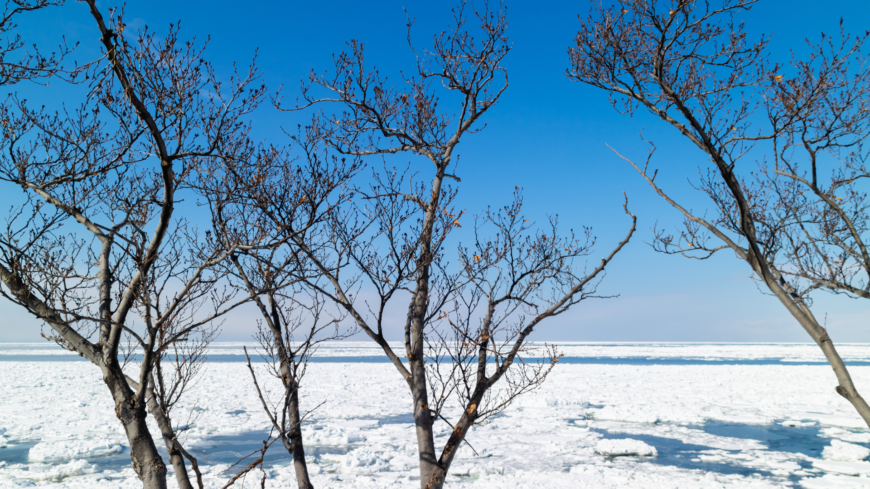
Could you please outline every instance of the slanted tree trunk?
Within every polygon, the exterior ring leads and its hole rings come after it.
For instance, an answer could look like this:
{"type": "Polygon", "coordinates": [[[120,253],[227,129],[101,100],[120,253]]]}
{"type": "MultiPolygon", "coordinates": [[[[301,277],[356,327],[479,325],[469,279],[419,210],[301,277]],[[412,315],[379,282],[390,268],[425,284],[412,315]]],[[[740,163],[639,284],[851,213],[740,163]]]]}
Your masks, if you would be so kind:
{"type": "Polygon", "coordinates": [[[870,426],[870,407],[857,390],[853,382],[850,374],[825,328],[820,325],[811,311],[796,294],[790,294],[791,290],[786,290],[782,287],[791,288],[783,281],[777,281],[769,269],[756,266],[753,266],[757,274],[763,277],[768,287],[805,330],[822,351],[833,370],[838,382],[834,390],[852,405],[868,426],[870,426]]]}
{"type": "MultiPolygon", "coordinates": [[[[616,110],[643,108],[672,126],[713,161],[716,170],[700,186],[717,208],[718,216],[709,221],[699,218],[667,196],[654,182],[658,170],[646,172],[656,146],[651,143],[647,162],[642,168],[624,156],[660,195],[687,218],[678,238],[658,231],[653,245],[658,251],[702,259],[728,248],[742,259],[818,345],[834,371],[839,385],[835,388],[870,426],[870,409],[857,390],[825,327],[814,316],[803,297],[820,287],[861,295],[862,290],[806,271],[799,259],[805,252],[827,266],[831,263],[824,241],[839,242],[842,251],[850,251],[843,240],[826,238],[842,224],[823,229],[824,240],[813,236],[804,226],[813,222],[812,203],[799,198],[804,194],[765,180],[769,170],[762,164],[757,171],[736,175],[735,168],[749,153],[748,148],[767,140],[773,149],[762,161],[773,160],[776,174],[804,183],[850,227],[841,233],[862,244],[860,234],[836,202],[834,190],[839,186],[852,184],[859,177],[846,175],[824,193],[816,184],[816,154],[820,149],[831,150],[838,159],[837,148],[856,148],[867,138],[863,102],[868,92],[866,64],[860,50],[867,37],[850,38],[841,28],[842,43],[838,45],[823,34],[821,43],[809,46],[811,56],[791,60],[795,75],[786,79],[781,66],[769,62],[766,37],[753,44],[732,15],[748,12],[756,1],[739,0],[683,2],[674,3],[655,0],[627,0],[619,5],[594,7],[589,17],[583,21],[569,54],[571,62],[568,77],[607,91],[616,110]],[[809,152],[812,183],[798,175],[796,150],[809,152]],[[708,232],[723,242],[725,246],[707,246],[708,232]],[[757,112],[761,108],[770,126],[759,128],[757,112]]],[[[861,260],[870,266],[870,255],[861,252],[861,260]]]]}
{"type": "Polygon", "coordinates": [[[135,395],[128,385],[127,380],[118,363],[110,360],[107,365],[102,365],[103,378],[113,398],[115,405],[115,412],[123,427],[131,450],[132,467],[141,481],[144,489],[166,489],[166,467],[156,447],[146,423],[146,406],[138,403],[135,395]]]}
{"type": "Polygon", "coordinates": [[[175,433],[172,428],[171,419],[164,412],[154,394],[153,389],[149,387],[147,395],[147,403],[148,411],[154,419],[160,431],[169,456],[171,465],[173,466],[179,489],[194,489],[189,477],[180,447],[177,442],[175,433]]]}
{"type": "Polygon", "coordinates": [[[698,144],[712,159],[738,207],[739,211],[741,233],[748,243],[744,258],[769,289],[807,332],[821,349],[836,375],[839,385],[835,388],[836,392],[850,402],[868,426],[870,426],[870,407],[858,393],[844,363],[838,353],[825,328],[820,325],[802,299],[791,288],[781,275],[766,259],[760,248],[755,222],[748,200],[741,185],[732,169],[733,165],[726,162],[719,149],[704,131],[704,127],[695,117],[694,113],[680,100],[678,95],[664,82],[660,80],[659,84],[665,93],[674,99],[677,107],[699,136],[696,140],[698,144]],[[778,274],[780,281],[774,274],[778,274]]]}

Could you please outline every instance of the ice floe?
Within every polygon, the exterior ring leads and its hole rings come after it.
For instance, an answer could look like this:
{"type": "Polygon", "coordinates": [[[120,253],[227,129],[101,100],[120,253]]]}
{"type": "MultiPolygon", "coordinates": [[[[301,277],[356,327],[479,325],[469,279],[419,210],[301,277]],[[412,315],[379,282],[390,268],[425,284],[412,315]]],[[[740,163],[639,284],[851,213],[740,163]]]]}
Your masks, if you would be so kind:
{"type": "Polygon", "coordinates": [[[68,441],[41,442],[29,449],[28,458],[29,462],[44,462],[63,461],[81,459],[87,460],[115,455],[123,452],[123,447],[119,444],[90,440],[72,440],[68,441]]]}
{"type": "MultiPolygon", "coordinates": [[[[848,402],[836,393],[829,366],[797,365],[798,360],[818,357],[808,345],[570,344],[568,354],[591,356],[733,358],[782,358],[795,360],[792,365],[639,365],[559,364],[540,390],[523,396],[487,424],[473,427],[448,474],[449,487],[498,488],[681,488],[870,487],[870,462],[863,460],[870,444],[870,432],[848,402]],[[613,456],[630,453],[655,453],[656,456],[613,456]]],[[[7,360],[0,371],[0,489],[39,486],[63,489],[141,488],[130,466],[127,443],[97,369],[85,362],[68,362],[59,370],[56,364],[7,360]]],[[[302,410],[313,409],[303,426],[310,472],[317,488],[418,488],[416,440],[407,386],[391,364],[311,363],[301,389],[302,410]]],[[[187,426],[180,439],[200,461],[207,489],[220,488],[232,472],[222,472],[257,448],[270,427],[243,363],[209,363],[188,396],[182,399],[171,414],[176,423],[187,426]]],[[[295,484],[291,458],[277,443],[266,460],[267,487],[286,487],[295,484]]],[[[324,347],[323,354],[337,357],[379,354],[369,345],[347,343],[324,347]]],[[[852,367],[851,374],[859,390],[870,392],[870,367],[852,367]]],[[[842,350],[853,357],[870,358],[870,346],[848,345],[842,350]]],[[[441,448],[453,429],[441,421],[436,426],[436,446],[441,448]]],[[[261,378],[265,392],[281,392],[280,386],[263,371],[261,378]]],[[[241,344],[215,345],[214,351],[226,353],[241,349],[241,344]]],[[[461,408],[450,403],[444,413],[450,420],[461,408]]],[[[21,347],[7,351],[33,352],[21,347]]]]}
{"type": "Polygon", "coordinates": [[[648,456],[655,457],[658,453],[655,447],[641,441],[632,439],[604,439],[597,443],[595,449],[596,453],[606,456],[648,456]]]}
{"type": "Polygon", "coordinates": [[[857,462],[866,460],[870,454],[870,449],[862,446],[838,440],[831,440],[831,445],[824,448],[822,455],[824,459],[852,462],[857,462]]]}

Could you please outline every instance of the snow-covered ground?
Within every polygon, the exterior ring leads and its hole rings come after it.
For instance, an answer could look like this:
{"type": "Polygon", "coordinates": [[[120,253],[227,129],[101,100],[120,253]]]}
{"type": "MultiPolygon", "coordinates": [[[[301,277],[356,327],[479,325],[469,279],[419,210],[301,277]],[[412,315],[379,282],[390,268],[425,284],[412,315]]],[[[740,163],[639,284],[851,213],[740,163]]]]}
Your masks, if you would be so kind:
{"type": "MultiPolygon", "coordinates": [[[[811,364],[822,359],[811,345],[662,344],[564,344],[566,358],[688,359],[696,362],[682,365],[576,363],[560,364],[541,389],[520,399],[489,424],[474,428],[468,437],[472,448],[463,445],[451,470],[450,486],[493,488],[583,488],[870,487],[870,434],[847,402],[834,392],[835,380],[830,367],[811,364]],[[712,359],[733,364],[703,364],[712,359]],[[751,364],[764,359],[776,360],[768,364],[751,364]]],[[[45,344],[0,346],[0,483],[0,488],[42,486],[78,488],[139,487],[129,463],[129,450],[96,367],[82,361],[18,361],[11,356],[63,354],[45,344]]],[[[310,416],[303,429],[315,487],[419,487],[416,476],[416,450],[406,386],[389,363],[338,362],[311,363],[302,388],[303,409],[326,402],[310,416]]],[[[223,473],[231,464],[259,447],[268,424],[242,362],[210,362],[198,383],[171,415],[179,425],[190,425],[182,441],[201,462],[208,487],[220,487],[236,469],[223,473]]],[[[294,487],[290,458],[275,444],[266,465],[271,487],[294,487]]],[[[366,343],[342,343],[325,348],[320,354],[338,357],[373,356],[375,352],[366,343]]],[[[870,345],[850,345],[839,348],[847,359],[866,362],[870,357],[870,345]]],[[[870,367],[858,366],[850,368],[859,390],[870,396],[870,367]]],[[[223,344],[214,349],[222,354],[239,355],[241,344],[223,344]]],[[[451,428],[441,422],[439,439],[442,444],[451,428]]],[[[259,487],[259,473],[246,486],[259,487]]]]}

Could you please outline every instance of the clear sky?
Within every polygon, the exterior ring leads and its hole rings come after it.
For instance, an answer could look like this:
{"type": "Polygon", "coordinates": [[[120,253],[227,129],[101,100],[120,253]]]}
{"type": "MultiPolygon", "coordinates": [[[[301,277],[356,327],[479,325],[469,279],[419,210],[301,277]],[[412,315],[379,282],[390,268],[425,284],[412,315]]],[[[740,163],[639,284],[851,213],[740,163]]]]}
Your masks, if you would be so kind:
{"type": "MultiPolygon", "coordinates": [[[[485,131],[468,137],[460,144],[460,205],[471,213],[507,203],[515,184],[525,187],[525,211],[536,217],[557,213],[565,227],[593,226],[602,255],[624,236],[629,224],[621,209],[623,190],[629,195],[631,209],[638,215],[638,234],[610,267],[601,291],[620,298],[587,302],[540,330],[538,339],[608,341],[809,341],[808,337],[773,297],[762,295],[751,278],[748,266],[727,253],[704,262],[657,254],[648,245],[654,223],[673,228],[681,217],[655,194],[632,168],[612,154],[605,143],[630,156],[641,158],[646,154],[638,136],[640,129],[659,146],[660,185],[686,206],[702,213],[708,204],[685,180],[707,164],[702,154],[687,145],[669,125],[640,113],[631,118],[614,112],[604,93],[569,81],[564,73],[568,63],[566,51],[578,26],[577,15],[585,16],[590,3],[547,0],[507,2],[510,40],[513,48],[505,63],[510,72],[510,87],[499,105],[489,112],[485,131]]],[[[342,50],[346,41],[356,38],[365,43],[367,60],[398,83],[399,70],[412,70],[413,57],[405,41],[405,8],[416,21],[413,32],[417,46],[428,45],[432,34],[448,26],[451,1],[230,2],[221,0],[129,0],[126,5],[127,29],[145,26],[164,33],[168,24],[181,21],[182,36],[212,37],[206,55],[220,70],[229,71],[233,61],[245,64],[258,49],[258,64],[271,91],[283,83],[285,97],[294,99],[301,80],[311,70],[328,70],[332,54],[342,50]]],[[[761,0],[745,18],[749,35],[772,34],[772,58],[786,62],[791,48],[800,51],[804,39],[816,40],[821,31],[835,33],[842,16],[847,30],[856,33],[870,29],[870,1],[842,0],[829,2],[761,0]]],[[[76,55],[85,60],[98,52],[97,31],[84,3],[71,1],[65,6],[23,17],[20,26],[29,40],[56,46],[60,34],[83,44],[76,55]]],[[[819,294],[813,307],[818,317],[827,316],[828,329],[835,342],[870,341],[870,302],[819,294]]],[[[0,341],[37,341],[39,326],[14,306],[0,301],[0,341]]],[[[255,123],[262,137],[280,138],[280,126],[293,127],[302,117],[265,107],[256,114],[255,123]]],[[[226,323],[222,340],[244,340],[250,337],[251,316],[241,312],[226,323]]],[[[47,89],[29,86],[16,89],[55,108],[65,98],[65,88],[47,89]]],[[[8,208],[16,188],[0,189],[0,208],[8,208]]],[[[100,1],[103,10],[117,3],[100,1]]]]}

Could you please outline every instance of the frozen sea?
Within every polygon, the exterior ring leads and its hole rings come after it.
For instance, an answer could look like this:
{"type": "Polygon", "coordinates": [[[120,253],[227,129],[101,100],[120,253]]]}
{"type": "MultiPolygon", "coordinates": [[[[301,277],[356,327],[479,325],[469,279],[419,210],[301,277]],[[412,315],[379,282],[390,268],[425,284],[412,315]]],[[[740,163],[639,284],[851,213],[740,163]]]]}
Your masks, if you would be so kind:
{"type": "MultiPolygon", "coordinates": [[[[646,343],[558,343],[565,355],[541,389],[518,400],[490,423],[473,429],[459,453],[449,474],[449,487],[512,488],[665,488],[870,487],[870,433],[848,403],[834,392],[835,377],[815,345],[805,344],[646,343]]],[[[140,487],[129,464],[129,450],[96,367],[47,343],[0,343],[0,488],[47,486],[62,488],[140,487]]],[[[301,389],[303,410],[322,404],[304,424],[306,449],[316,488],[418,488],[415,439],[406,384],[371,342],[339,342],[325,345],[309,368],[301,389]]],[[[235,469],[226,472],[230,465],[259,447],[269,424],[253,391],[240,343],[213,344],[202,377],[171,414],[177,425],[187,425],[182,442],[199,459],[207,487],[220,488],[235,469]]],[[[870,398],[870,344],[838,345],[860,391],[870,398]]],[[[275,444],[266,461],[267,487],[295,487],[290,457],[275,444]]],[[[441,444],[452,429],[442,422],[437,430],[441,444]]],[[[245,486],[259,487],[258,474],[245,486]]]]}

